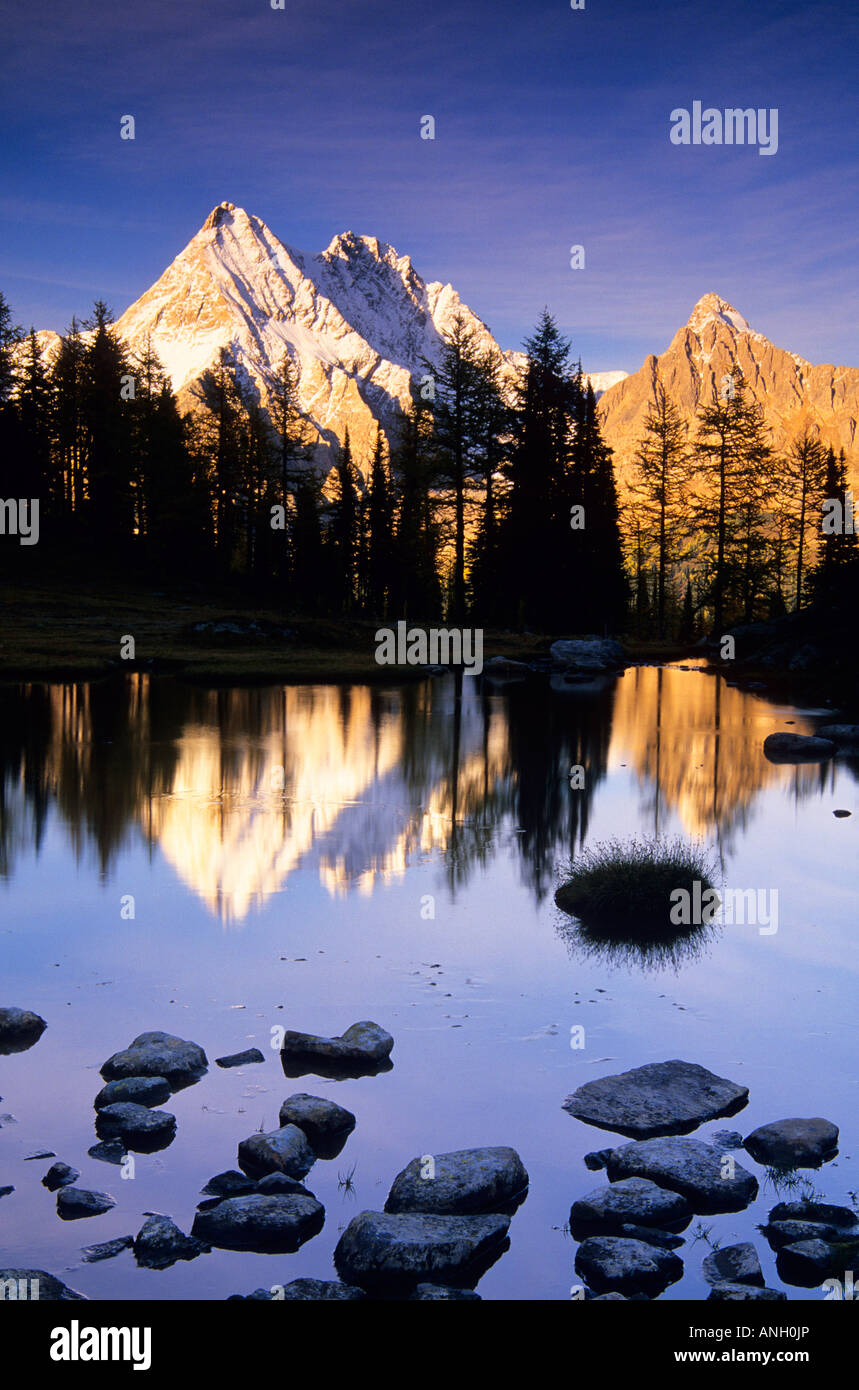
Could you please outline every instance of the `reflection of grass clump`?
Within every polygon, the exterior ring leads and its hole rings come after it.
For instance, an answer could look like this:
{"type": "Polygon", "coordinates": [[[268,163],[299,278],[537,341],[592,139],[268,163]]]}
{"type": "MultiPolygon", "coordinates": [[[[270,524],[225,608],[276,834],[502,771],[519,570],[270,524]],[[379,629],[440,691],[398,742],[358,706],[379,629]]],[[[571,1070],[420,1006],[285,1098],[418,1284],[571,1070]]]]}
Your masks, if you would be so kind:
{"type": "Polygon", "coordinates": [[[570,876],[557,890],[554,900],[560,908],[578,919],[592,931],[622,932],[624,936],[648,939],[684,935],[694,924],[671,913],[677,902],[671,895],[681,888],[689,894],[690,903],[694,903],[695,883],[700,884],[700,894],[712,887],[710,876],[712,867],[702,847],[677,838],[673,840],[634,838],[626,841],[612,840],[598,844],[587,850],[574,862],[570,876]]]}

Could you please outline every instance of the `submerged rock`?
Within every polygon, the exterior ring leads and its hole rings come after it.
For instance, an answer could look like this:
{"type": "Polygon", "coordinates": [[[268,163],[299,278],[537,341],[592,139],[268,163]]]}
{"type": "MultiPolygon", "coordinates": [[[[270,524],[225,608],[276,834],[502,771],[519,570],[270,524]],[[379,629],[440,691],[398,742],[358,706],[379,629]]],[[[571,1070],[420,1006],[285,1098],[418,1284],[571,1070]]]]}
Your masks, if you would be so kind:
{"type": "Polygon", "coordinates": [[[777,1253],[776,1264],[779,1277],[786,1283],[801,1287],[810,1288],[819,1286],[824,1279],[830,1276],[840,1276],[848,1269],[852,1269],[859,1255],[859,1239],[830,1242],[815,1237],[784,1246],[777,1253]]]}
{"type": "Polygon", "coordinates": [[[764,741],[763,750],[765,757],[772,762],[786,763],[822,761],[831,758],[837,749],[835,743],[825,738],[782,732],[778,732],[768,736],[764,741]]]}
{"type": "Polygon", "coordinates": [[[164,1076],[153,1076],[151,1077],[130,1077],[120,1080],[108,1082],[98,1093],[94,1101],[94,1108],[99,1111],[109,1105],[127,1102],[149,1107],[157,1106],[168,1100],[171,1094],[171,1086],[164,1076]]]}
{"type": "Polygon", "coordinates": [[[733,1283],[726,1280],[713,1285],[707,1301],[786,1301],[787,1296],[784,1292],[766,1287],[757,1286],[746,1283],[733,1283]]]}
{"type": "Polygon", "coordinates": [[[733,1159],[729,1166],[719,1150],[694,1139],[671,1137],[634,1142],[612,1151],[607,1164],[607,1170],[610,1181],[630,1177],[643,1177],[686,1197],[693,1211],[700,1214],[738,1211],[744,1209],[757,1196],[758,1180],[733,1159]]]}
{"type": "Polygon", "coordinates": [[[4,1300],[10,1300],[20,1298],[36,1301],[87,1301],[86,1296],[75,1291],[54,1276],[41,1269],[4,1268],[0,1270],[0,1287],[4,1288],[4,1300]]]}
{"type": "Polygon", "coordinates": [[[130,1101],[107,1105],[96,1113],[96,1131],[100,1138],[119,1138],[127,1148],[140,1152],[153,1152],[168,1146],[176,1135],[176,1117],[168,1112],[149,1109],[130,1101]]]}
{"type": "Polygon", "coordinates": [[[16,1007],[0,1007],[0,1055],[10,1055],[27,1050],[37,1042],[47,1026],[46,1021],[34,1012],[16,1007]]]}
{"type": "Polygon", "coordinates": [[[750,1243],[742,1243],[715,1249],[703,1261],[703,1272],[707,1282],[714,1285],[723,1282],[757,1285],[763,1287],[765,1282],[759,1258],[754,1246],[750,1243]]]}
{"type": "Polygon", "coordinates": [[[315,1161],[315,1155],[308,1142],[304,1132],[294,1125],[288,1124],[274,1131],[252,1135],[239,1143],[237,1160],[239,1168],[251,1178],[260,1178],[272,1172],[281,1172],[292,1178],[302,1178],[307,1174],[315,1161]]]}
{"type": "Polygon", "coordinates": [[[618,1234],[624,1224],[630,1223],[661,1228],[688,1224],[693,1210],[686,1198],[678,1193],[668,1190],[645,1178],[631,1177],[592,1191],[573,1203],[570,1214],[570,1227],[575,1240],[591,1234],[618,1234]]]}
{"type": "Polygon", "coordinates": [[[324,1207],[309,1194],[282,1194],[272,1195],[252,1194],[245,1196],[225,1199],[208,1211],[196,1213],[192,1228],[192,1235],[209,1244],[220,1248],[271,1253],[293,1252],[319,1231],[324,1223],[324,1207]]]}
{"type": "Polygon", "coordinates": [[[621,1292],[625,1293],[642,1292],[656,1296],[683,1276],[683,1263],[675,1254],[642,1241],[614,1236],[588,1237],[580,1246],[575,1259],[575,1271],[596,1293],[621,1292]]]}
{"type": "Polygon", "coordinates": [[[816,731],[817,737],[835,743],[839,749],[844,748],[859,752],[859,724],[833,724],[823,726],[816,731]]]}
{"type": "Polygon", "coordinates": [[[110,1194],[70,1187],[60,1189],[57,1195],[57,1212],[62,1220],[75,1220],[99,1215],[108,1211],[116,1205],[116,1201],[110,1194]]]}
{"type": "Polygon", "coordinates": [[[197,1238],[186,1236],[168,1215],[151,1214],[134,1240],[134,1254],[139,1266],[160,1270],[168,1268],[179,1260],[188,1261],[210,1251],[210,1246],[197,1238]]]}
{"type": "Polygon", "coordinates": [[[265,1059],[263,1053],[255,1047],[244,1051],[215,1059],[218,1067],[225,1069],[246,1065],[263,1063],[265,1059]]]}
{"type": "Polygon", "coordinates": [[[284,1072],[289,1077],[297,1077],[309,1072],[334,1079],[372,1075],[392,1067],[389,1056],[394,1044],[393,1037],[374,1022],[364,1021],[353,1025],[341,1036],[332,1038],[291,1031],[285,1033],[281,1051],[281,1060],[284,1072]]]}
{"type": "Polygon", "coordinates": [[[809,1119],[797,1118],[780,1120],[760,1127],[747,1136],[744,1142],[745,1148],[758,1162],[780,1168],[817,1167],[837,1154],[839,1132],[838,1127],[826,1119],[817,1117],[809,1119]]]}
{"type": "Polygon", "coordinates": [[[404,1294],[427,1282],[471,1287],[508,1246],[509,1217],[500,1214],[482,1215],[433,1215],[425,1213],[385,1213],[366,1211],[354,1217],[341,1236],[334,1252],[335,1267],[343,1280],[377,1294],[404,1294]]]}
{"type": "Polygon", "coordinates": [[[627,664],[624,650],[620,643],[614,640],[594,636],[580,639],[559,639],[551,644],[550,653],[556,667],[583,673],[613,672],[622,668],[627,664]]]}
{"type": "Polygon", "coordinates": [[[42,1179],[42,1184],[50,1191],[54,1191],[60,1188],[75,1183],[80,1176],[79,1171],[64,1162],[55,1162],[42,1179]]]}
{"type": "Polygon", "coordinates": [[[141,1034],[132,1041],[128,1048],[112,1055],[101,1068],[101,1075],[107,1081],[139,1077],[162,1077],[168,1080],[173,1091],[197,1082],[208,1069],[206,1054],[197,1044],[160,1031],[149,1031],[141,1034]]]}
{"type": "Polygon", "coordinates": [[[508,1147],[486,1147],[415,1158],[395,1177],[384,1208],[386,1213],[415,1212],[459,1215],[508,1211],[524,1199],[528,1186],[528,1175],[516,1150],[508,1147]]]}
{"type": "Polygon", "coordinates": [[[410,1296],[410,1301],[481,1301],[481,1296],[472,1290],[458,1289],[447,1286],[428,1283],[422,1283],[418,1285],[410,1296]]]}
{"type": "Polygon", "coordinates": [[[94,1144],[88,1150],[88,1155],[97,1160],[107,1162],[116,1165],[122,1164],[127,1156],[127,1150],[125,1145],[118,1137],[94,1144]]]}
{"type": "MultiPolygon", "coordinates": [[[[259,1289],[245,1298],[257,1300],[286,1301],[364,1301],[367,1296],[361,1289],[335,1281],[325,1281],[312,1278],[299,1278],[284,1286],[274,1286],[275,1291],[259,1289]]],[[[239,1295],[232,1298],[243,1298],[239,1295]]]]}
{"type": "Polygon", "coordinates": [[[281,1126],[293,1125],[301,1129],[317,1155],[326,1159],[335,1157],[340,1153],[356,1124],[356,1117],[348,1110],[332,1101],[303,1093],[298,1093],[287,1098],[279,1110],[279,1122],[281,1126]]]}
{"type": "Polygon", "coordinates": [[[564,1102],[563,1108],[575,1117],[599,1128],[613,1130],[632,1138],[646,1138],[689,1132],[706,1121],[734,1114],[746,1105],[749,1093],[747,1088],[715,1075],[702,1066],[678,1060],[647,1064],[624,1073],[601,1078],[585,1083],[564,1102]]]}
{"type": "Polygon", "coordinates": [[[83,1262],[92,1263],[115,1257],[125,1250],[133,1247],[135,1237],[129,1235],[102,1243],[82,1247],[83,1262]]]}
{"type": "Polygon", "coordinates": [[[256,1189],[256,1181],[245,1174],[234,1170],[228,1170],[212,1177],[202,1189],[202,1193],[214,1197],[223,1197],[245,1195],[256,1189]]]}

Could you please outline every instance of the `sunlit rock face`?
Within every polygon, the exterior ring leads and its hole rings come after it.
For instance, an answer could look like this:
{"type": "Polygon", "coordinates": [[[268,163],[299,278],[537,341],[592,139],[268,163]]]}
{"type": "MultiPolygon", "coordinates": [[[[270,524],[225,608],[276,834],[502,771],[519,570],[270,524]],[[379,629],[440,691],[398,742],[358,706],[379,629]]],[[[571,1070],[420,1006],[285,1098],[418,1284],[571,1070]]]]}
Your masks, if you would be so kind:
{"type": "Polygon", "coordinates": [[[700,404],[710,404],[720,393],[723,378],[739,368],[754,399],[761,405],[775,445],[781,448],[808,424],[829,445],[844,449],[855,471],[859,414],[859,369],[828,364],[816,365],[775,345],[750,327],[744,316],[716,294],[708,293],[697,302],[686,324],[678,330],[668,348],[659,356],[649,355],[639,370],[608,389],[598,405],[606,439],[613,450],[622,482],[630,479],[636,446],[643,432],[645,417],[660,378],[668,395],[678,406],[692,438],[695,433],[695,416],[700,404]]]}

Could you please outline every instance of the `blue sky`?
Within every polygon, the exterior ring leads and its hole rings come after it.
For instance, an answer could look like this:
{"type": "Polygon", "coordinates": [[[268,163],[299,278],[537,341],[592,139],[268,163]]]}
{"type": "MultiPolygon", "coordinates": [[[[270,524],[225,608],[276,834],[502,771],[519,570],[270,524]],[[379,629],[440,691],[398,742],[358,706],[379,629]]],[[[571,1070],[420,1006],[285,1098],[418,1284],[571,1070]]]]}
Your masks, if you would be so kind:
{"type": "Polygon", "coordinates": [[[859,11],[854,0],[701,3],[697,0],[586,0],[585,11],[573,11],[566,0],[332,3],[328,0],[291,0],[278,12],[265,0],[147,0],[147,4],[4,2],[0,102],[0,283],[20,324],[61,329],[100,295],[119,313],[151,284],[223,199],[261,216],[284,242],[313,253],[347,228],[391,242],[428,279],[450,280],[506,347],[517,347],[547,303],[589,370],[636,369],[648,352],[661,352],[703,292],[715,289],[775,342],[815,361],[859,365],[857,272],[859,11]],[[778,107],[780,149],[770,158],[747,146],[676,147],[668,141],[671,111],[698,100],[711,107],[778,107]],[[585,245],[585,270],[569,269],[571,244],[585,245]],[[135,115],[136,140],[120,140],[120,117],[135,115]],[[420,117],[436,117],[436,140],[420,139],[420,117]]]}

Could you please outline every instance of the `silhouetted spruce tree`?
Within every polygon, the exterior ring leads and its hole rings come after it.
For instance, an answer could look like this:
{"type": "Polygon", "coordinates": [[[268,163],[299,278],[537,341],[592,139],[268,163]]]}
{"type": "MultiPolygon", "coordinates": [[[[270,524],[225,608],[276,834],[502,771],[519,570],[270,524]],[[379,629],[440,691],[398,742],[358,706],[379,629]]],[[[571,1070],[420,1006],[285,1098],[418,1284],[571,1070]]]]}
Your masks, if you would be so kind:
{"type": "Polygon", "coordinates": [[[11,310],[4,296],[0,292],[0,498],[6,498],[33,495],[20,492],[21,474],[19,460],[20,448],[19,419],[16,405],[13,399],[17,387],[16,349],[23,339],[22,330],[13,324],[11,310]]]}
{"type": "Polygon", "coordinates": [[[859,545],[856,533],[856,515],[851,516],[851,505],[845,453],[842,448],[838,456],[831,447],[827,450],[824,484],[824,497],[818,514],[819,538],[817,561],[809,584],[815,603],[827,602],[832,594],[846,591],[844,576],[849,571],[854,575],[858,565],[859,545]]]}
{"type": "Polygon", "coordinates": [[[87,496],[85,502],[87,531],[101,555],[119,556],[133,531],[133,510],[129,463],[132,447],[132,422],[127,378],[133,375],[127,355],[113,329],[113,316],[104,301],[96,300],[92,318],[84,323],[91,335],[84,352],[82,415],[84,427],[86,483],[87,496]]]}
{"type": "Polygon", "coordinates": [[[511,457],[509,509],[502,536],[502,560],[506,606],[509,619],[521,627],[555,627],[572,620],[577,598],[563,581],[570,556],[570,491],[568,474],[571,458],[576,389],[569,371],[569,342],[562,337],[552,316],[545,309],[532,336],[525,341],[526,361],[518,386],[515,430],[516,438],[511,457]]]}
{"type": "Polygon", "coordinates": [[[274,447],[279,485],[275,503],[284,507],[288,523],[282,532],[273,533],[283,541],[280,548],[283,553],[278,563],[278,572],[285,578],[290,572],[289,548],[297,486],[306,465],[311,462],[316,435],[308,418],[300,405],[298,392],[299,369],[287,353],[283,358],[273,378],[268,384],[268,408],[274,439],[274,447]]]}
{"type": "Polygon", "coordinates": [[[235,364],[227,349],[221,349],[215,366],[205,371],[200,378],[198,394],[205,411],[196,432],[196,445],[202,456],[201,462],[211,481],[216,548],[221,568],[228,570],[232,567],[238,533],[237,501],[242,469],[242,426],[243,404],[236,377],[235,364]]]}
{"type": "Polygon", "coordinates": [[[366,599],[369,614],[375,618],[387,617],[388,602],[393,582],[394,548],[393,503],[385,455],[386,451],[381,428],[377,427],[376,443],[371,468],[366,517],[367,522],[366,599]]]}
{"type": "Polygon", "coordinates": [[[67,532],[80,529],[81,515],[87,496],[85,469],[86,451],[86,436],[84,403],[85,391],[86,350],[77,321],[73,318],[48,376],[54,395],[54,432],[55,438],[54,487],[60,499],[67,532]]]}
{"type": "Polygon", "coordinates": [[[491,344],[478,358],[473,411],[474,474],[481,479],[483,492],[476,534],[470,546],[468,561],[471,608],[476,620],[482,625],[498,623],[503,617],[502,588],[502,552],[501,533],[509,483],[506,475],[513,442],[514,412],[506,400],[502,376],[502,358],[497,350],[491,344]]]}
{"type": "Polygon", "coordinates": [[[21,486],[25,489],[24,495],[40,498],[40,527],[42,534],[59,509],[59,500],[54,493],[52,471],[52,432],[54,395],[35,333],[32,327],[25,346],[16,389],[15,403],[18,419],[18,460],[21,486]]]}
{"type": "Polygon", "coordinates": [[[436,477],[432,413],[429,403],[413,388],[411,402],[399,419],[396,450],[392,460],[395,479],[396,507],[391,604],[391,610],[404,619],[411,617],[425,620],[438,617],[441,607],[441,593],[438,570],[439,535],[434,516],[432,490],[436,477]]]}
{"type": "Polygon", "coordinates": [[[291,576],[292,594],[296,607],[311,613],[320,611],[324,603],[326,580],[321,523],[321,486],[313,471],[307,470],[297,477],[294,485],[295,517],[293,532],[293,562],[291,576]]]}
{"type": "Polygon", "coordinates": [[[358,524],[358,500],[355,470],[352,458],[348,426],[338,453],[334,476],[334,492],[327,535],[329,590],[333,609],[340,614],[349,614],[355,605],[357,578],[358,524]]]}
{"type": "Polygon", "coordinates": [[[597,414],[595,394],[589,381],[583,388],[580,364],[576,380],[575,426],[567,499],[584,509],[584,527],[570,528],[569,559],[564,577],[568,586],[565,608],[565,622],[575,621],[576,626],[614,631],[623,628],[629,605],[629,586],[625,571],[620,530],[620,512],[614,473],[612,452],[604,442],[597,414]]]}

